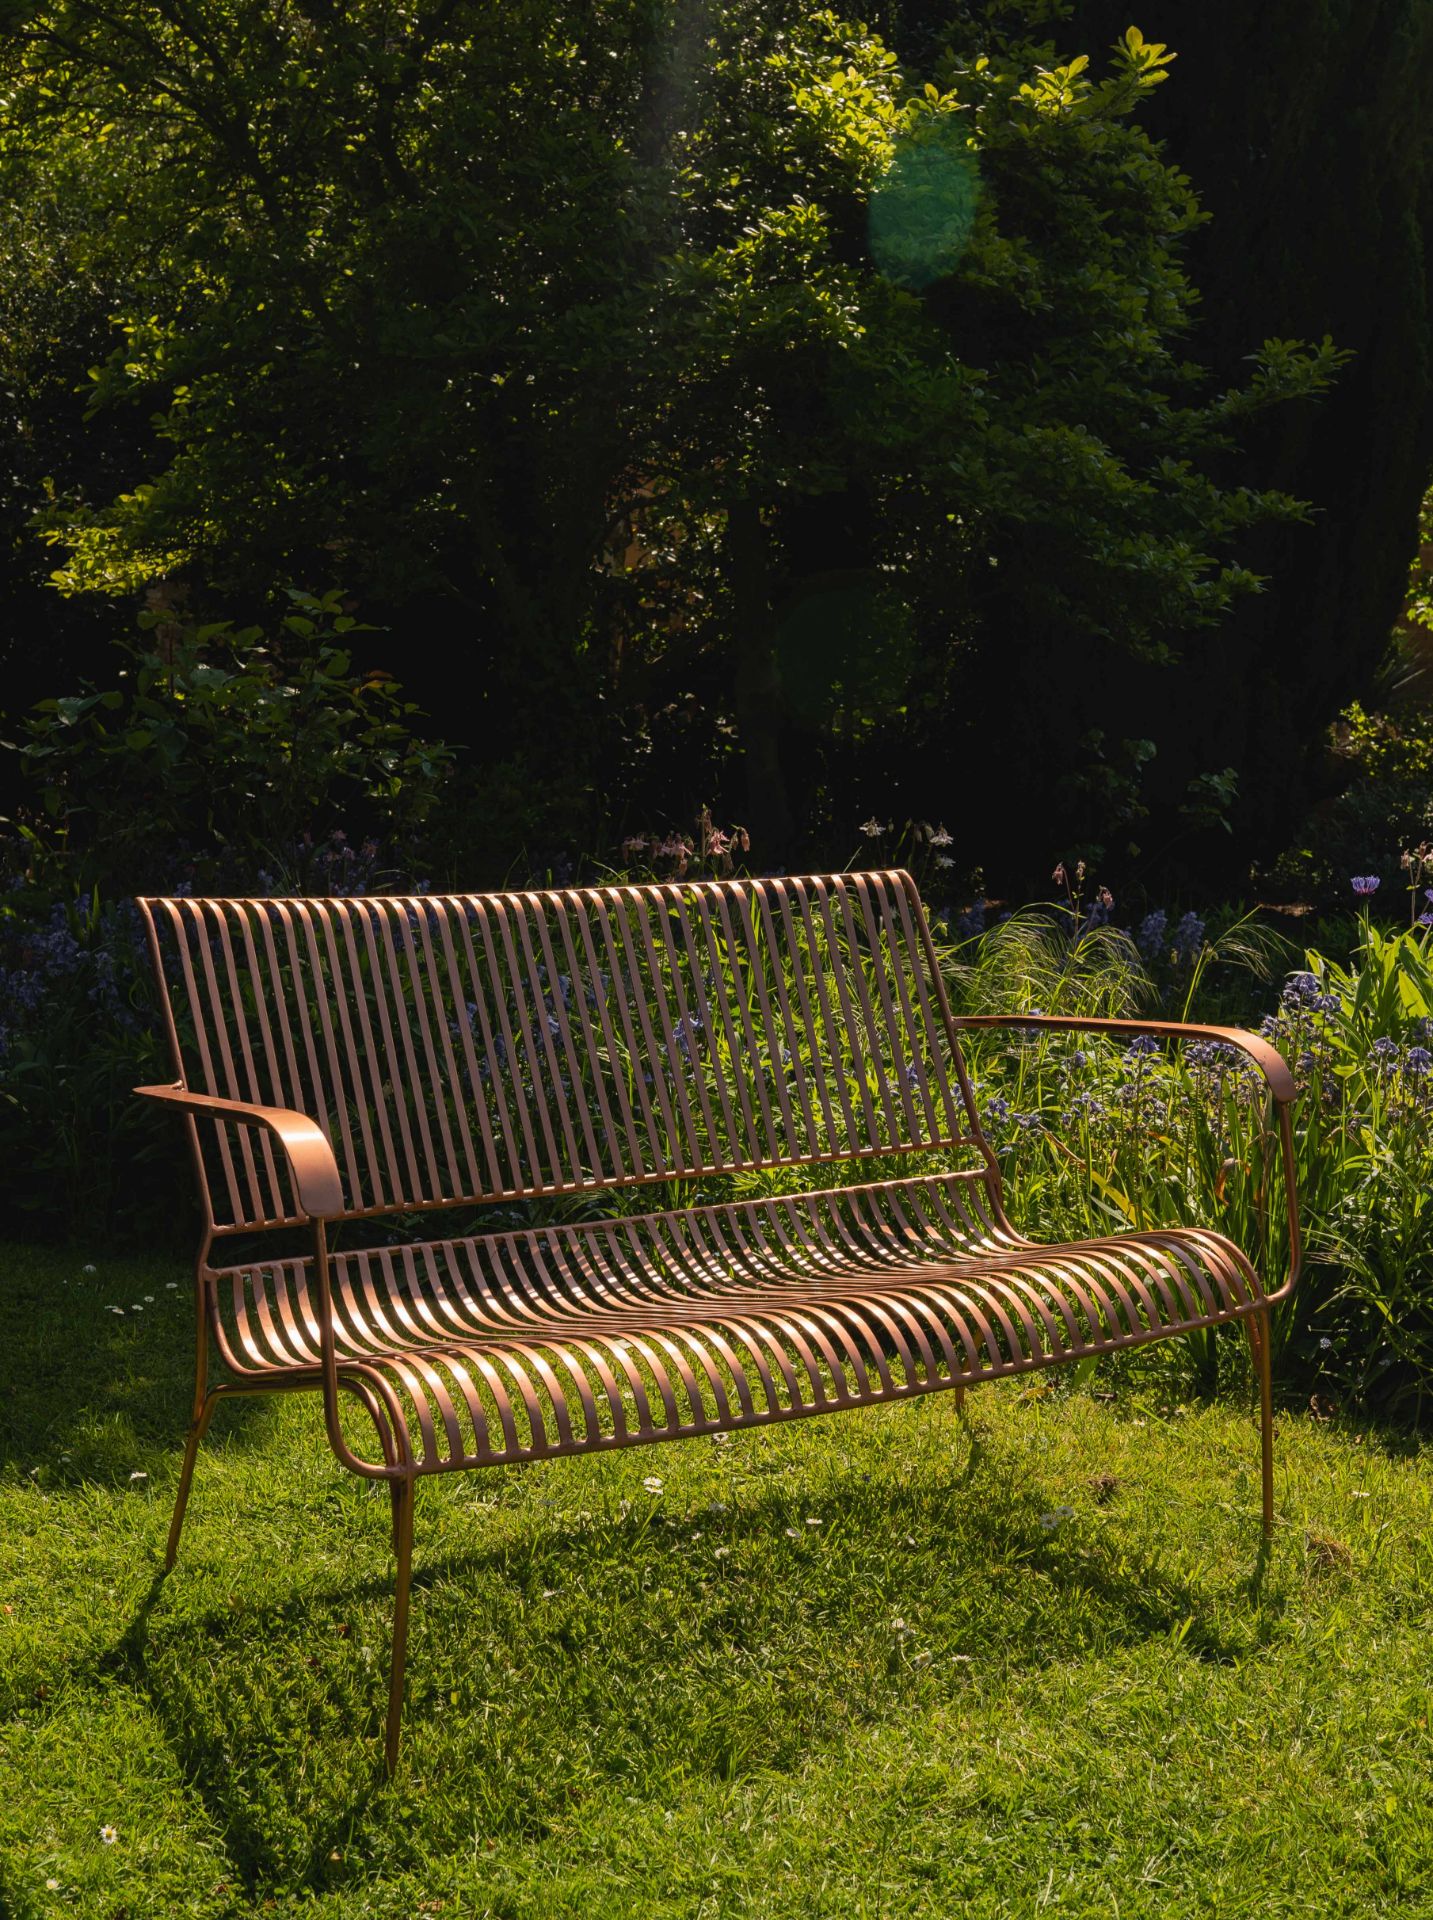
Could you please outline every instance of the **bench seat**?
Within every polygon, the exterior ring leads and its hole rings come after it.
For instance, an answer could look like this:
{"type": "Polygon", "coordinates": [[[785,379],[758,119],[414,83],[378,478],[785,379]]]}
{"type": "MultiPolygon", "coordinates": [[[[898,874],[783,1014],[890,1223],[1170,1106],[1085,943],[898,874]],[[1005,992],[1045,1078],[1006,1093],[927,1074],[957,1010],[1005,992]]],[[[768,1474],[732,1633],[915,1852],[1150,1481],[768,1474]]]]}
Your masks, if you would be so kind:
{"type": "MultiPolygon", "coordinates": [[[[1176,1228],[1038,1248],[997,1224],[983,1207],[983,1176],[960,1173],[621,1218],[335,1253],[329,1262],[336,1352],[344,1385],[364,1383],[383,1408],[401,1466],[419,1474],[502,1464],[749,1427],[977,1383],[1228,1321],[1257,1309],[1264,1295],[1250,1263],[1234,1245],[1213,1232],[1176,1228]]],[[[226,1362],[237,1374],[317,1373],[322,1357],[311,1260],[298,1258],[218,1270],[214,1329],[226,1362]]],[[[386,1477],[392,1466],[380,1453],[366,1464],[386,1477]]]]}

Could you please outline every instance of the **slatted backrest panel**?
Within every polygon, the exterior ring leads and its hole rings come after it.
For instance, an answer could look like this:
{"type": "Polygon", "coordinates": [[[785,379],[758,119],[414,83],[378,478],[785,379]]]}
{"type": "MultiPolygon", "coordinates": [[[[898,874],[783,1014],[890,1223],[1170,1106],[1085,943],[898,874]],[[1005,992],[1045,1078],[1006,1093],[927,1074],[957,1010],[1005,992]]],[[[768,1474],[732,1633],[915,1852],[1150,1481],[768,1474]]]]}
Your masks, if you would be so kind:
{"type": "MultiPolygon", "coordinates": [[[[332,1141],[353,1214],[578,1191],[705,1174],[835,1161],[965,1144],[979,1137],[912,882],[899,873],[462,896],[255,900],[144,899],[171,1016],[177,1069],[192,1089],[309,1113],[332,1141]]],[[[293,1197],[265,1135],[206,1121],[199,1128],[212,1215],[219,1226],[259,1226],[296,1217],[293,1197]]]]}

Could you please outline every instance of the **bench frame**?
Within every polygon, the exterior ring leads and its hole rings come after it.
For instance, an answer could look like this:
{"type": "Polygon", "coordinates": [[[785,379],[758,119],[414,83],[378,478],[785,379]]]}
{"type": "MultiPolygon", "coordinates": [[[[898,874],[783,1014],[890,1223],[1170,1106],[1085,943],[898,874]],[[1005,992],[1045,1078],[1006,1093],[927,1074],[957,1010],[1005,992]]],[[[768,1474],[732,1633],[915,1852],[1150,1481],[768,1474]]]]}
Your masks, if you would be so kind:
{"type": "MultiPolygon", "coordinates": [[[[221,1401],[237,1395],[298,1391],[320,1393],[328,1438],[338,1461],[352,1472],[390,1484],[396,1584],[384,1758],[389,1775],[398,1763],[410,1598],[416,1481],[435,1468],[419,1459],[379,1392],[340,1353],[336,1330],[330,1225],[366,1213],[401,1209],[353,1208],[346,1199],[343,1175],[330,1138],[310,1114],[188,1088],[180,1083],[134,1089],[184,1116],[205,1207],[205,1227],[195,1266],[196,1337],[194,1399],[164,1558],[166,1574],[175,1564],[199,1448],[221,1401]],[[215,1221],[196,1122],[215,1121],[266,1137],[287,1173],[295,1209],[282,1224],[302,1222],[311,1240],[312,1302],[318,1335],[316,1364],[244,1369],[237,1377],[214,1379],[210,1370],[213,1335],[225,1352],[215,1293],[221,1270],[211,1260],[227,1229],[215,1221]],[[339,1410],[345,1393],[355,1398],[371,1418],[383,1452],[382,1464],[356,1454],[344,1432],[339,1410]]],[[[1027,1014],[953,1016],[924,913],[908,874],[841,877],[845,881],[896,881],[913,904],[938,1009],[972,1121],[995,1217],[1005,1224],[999,1163],[979,1130],[954,1035],[959,1032],[1010,1026],[1030,1033],[1079,1031],[1115,1037],[1217,1042],[1245,1054],[1264,1076],[1277,1117],[1290,1236],[1289,1270],[1276,1291],[1255,1291],[1216,1317],[1244,1320],[1259,1387],[1263,1535],[1268,1539],[1273,1527],[1271,1310],[1292,1292],[1301,1271],[1301,1241],[1291,1114],[1298,1093],[1288,1066],[1270,1042],[1239,1029],[1158,1021],[1027,1014]]],[[[141,900],[160,989],[168,995],[154,909],[169,903],[141,900]]],[[[589,902],[673,889],[591,889],[563,896],[589,902]]],[[[1076,1347],[1042,1356],[1035,1365],[1077,1360],[1083,1350],[1076,1347]]],[[[668,1436],[618,1433],[604,1440],[614,1447],[668,1436]]],[[[184,1070],[174,1016],[165,998],[176,1068],[184,1070]]],[[[946,1379],[961,1405],[968,1380],[946,1379]]],[[[749,882],[768,889],[822,882],[749,882]]],[[[558,897],[472,896],[491,902],[558,897]]],[[[726,1430],[752,1422],[732,1420],[706,1430],[726,1430]]],[[[303,909],[304,902],[264,903],[282,909],[303,909]]],[[[572,1445],[548,1452],[592,1450],[572,1445]]]]}

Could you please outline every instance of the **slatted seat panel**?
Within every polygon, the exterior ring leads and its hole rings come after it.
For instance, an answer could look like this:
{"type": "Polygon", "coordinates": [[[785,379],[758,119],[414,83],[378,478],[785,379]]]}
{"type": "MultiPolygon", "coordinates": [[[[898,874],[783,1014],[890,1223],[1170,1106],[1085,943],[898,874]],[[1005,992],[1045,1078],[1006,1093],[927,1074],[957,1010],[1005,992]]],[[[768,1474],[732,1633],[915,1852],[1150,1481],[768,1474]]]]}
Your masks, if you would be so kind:
{"type": "MultiPolygon", "coordinates": [[[[656,1214],[340,1254],[333,1261],[334,1330],[341,1365],[383,1397],[419,1471],[439,1471],[668,1439],[794,1418],[972,1383],[1225,1321],[1253,1309],[1262,1293],[1247,1260],[1220,1235],[1199,1230],[1156,1231],[1052,1248],[1032,1247],[992,1217],[981,1176],[967,1172],[702,1207],[680,1216],[656,1214]]],[[[309,1263],[292,1259],[230,1269],[219,1276],[218,1302],[226,1360],[240,1370],[316,1368],[318,1337],[309,1263]]]]}
{"type": "MultiPolygon", "coordinates": [[[[919,902],[907,875],[892,873],[464,896],[258,900],[156,899],[141,901],[167,987],[176,1067],[192,1090],[306,1112],[325,1130],[337,1155],[349,1214],[355,1215],[976,1145],[979,1133],[953,1034],[944,1015],[919,902]]],[[[274,1147],[252,1129],[198,1121],[211,1217],[221,1229],[292,1222],[299,1214],[274,1147]]]]}

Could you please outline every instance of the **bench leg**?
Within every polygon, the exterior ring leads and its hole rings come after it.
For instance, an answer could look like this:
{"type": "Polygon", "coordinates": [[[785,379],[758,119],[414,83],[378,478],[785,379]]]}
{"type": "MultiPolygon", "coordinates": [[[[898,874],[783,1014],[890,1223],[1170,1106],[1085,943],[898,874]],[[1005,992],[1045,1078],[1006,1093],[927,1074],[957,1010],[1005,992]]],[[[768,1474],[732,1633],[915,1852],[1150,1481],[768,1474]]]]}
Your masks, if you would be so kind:
{"type": "Polygon", "coordinates": [[[1249,1317],[1246,1324],[1259,1385],[1260,1407],[1262,1512],[1263,1533],[1266,1540],[1272,1537],[1274,1522],[1272,1382],[1271,1377],[1271,1324],[1269,1312],[1265,1310],[1249,1317]]]}
{"type": "Polygon", "coordinates": [[[188,1432],[184,1457],[165,1552],[165,1572],[171,1571],[176,1561],[179,1542],[191,1487],[197,1453],[211,1419],[218,1395],[210,1393],[196,1410],[188,1432]]]}
{"type": "Polygon", "coordinates": [[[396,1771],[400,1739],[409,1608],[414,1511],[414,1480],[410,1477],[392,1483],[394,1491],[394,1542],[397,1571],[389,1699],[385,1739],[385,1768],[390,1778],[396,1771]]]}

